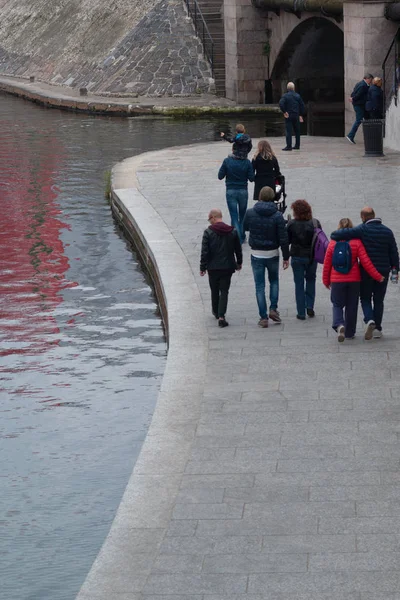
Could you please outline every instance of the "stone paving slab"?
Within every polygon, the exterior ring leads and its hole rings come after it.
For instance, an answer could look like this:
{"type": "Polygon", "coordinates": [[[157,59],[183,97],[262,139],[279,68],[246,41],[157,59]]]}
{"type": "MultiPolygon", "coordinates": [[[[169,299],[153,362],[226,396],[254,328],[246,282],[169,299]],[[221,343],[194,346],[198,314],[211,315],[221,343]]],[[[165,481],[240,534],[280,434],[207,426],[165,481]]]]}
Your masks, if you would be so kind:
{"type": "MultiPolygon", "coordinates": [[[[229,328],[219,331],[211,314],[208,281],[199,276],[199,248],[209,208],[221,207],[227,219],[224,185],[217,180],[217,171],[227,149],[217,142],[153,153],[125,162],[121,179],[137,187],[166,225],[187,259],[202,302],[202,316],[193,309],[192,317],[199,328],[203,318],[207,351],[205,376],[194,433],[185,455],[176,459],[180,468],[170,471],[176,478],[176,495],[166,509],[169,517],[156,528],[157,535],[149,536],[148,562],[136,560],[128,544],[120,569],[131,562],[133,585],[124,573],[117,588],[110,581],[118,575],[108,568],[107,590],[119,592],[104,597],[140,600],[398,600],[400,586],[400,374],[399,286],[388,286],[383,339],[364,342],[360,315],[357,338],[339,345],[330,325],[331,313],[329,294],[322,285],[320,267],[317,280],[316,319],[297,322],[291,271],[281,272],[280,307],[284,323],[264,330],[257,329],[258,317],[248,247],[244,245],[244,269],[233,277],[228,310],[229,328]]],[[[371,204],[400,239],[400,155],[393,152],[380,159],[364,158],[362,149],[341,139],[303,138],[300,153],[282,153],[283,139],[271,139],[287,181],[288,202],[307,197],[327,233],[334,229],[339,219],[348,215],[358,224],[361,206],[371,204]]],[[[146,556],[146,533],[129,542],[139,555],[146,556]]],[[[80,600],[104,598],[87,592],[80,600]]],[[[182,350],[190,355],[191,346],[182,350]]]]}

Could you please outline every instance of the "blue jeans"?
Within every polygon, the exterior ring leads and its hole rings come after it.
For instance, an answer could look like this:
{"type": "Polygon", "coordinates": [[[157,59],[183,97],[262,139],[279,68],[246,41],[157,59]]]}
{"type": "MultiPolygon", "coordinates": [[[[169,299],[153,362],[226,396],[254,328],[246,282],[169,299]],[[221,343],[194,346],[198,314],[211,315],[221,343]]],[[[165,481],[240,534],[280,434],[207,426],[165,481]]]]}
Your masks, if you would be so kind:
{"type": "Polygon", "coordinates": [[[345,327],[345,338],[352,338],[355,334],[356,330],[358,306],[360,287],[360,282],[339,282],[331,284],[331,297],[333,316],[332,328],[336,331],[339,326],[344,325],[345,327]]]}
{"type": "Polygon", "coordinates": [[[356,118],[356,119],[352,127],[352,128],[347,137],[348,137],[352,140],[353,140],[360,125],[365,116],[365,110],[364,106],[360,106],[354,105],[356,106],[353,106],[355,112],[356,118]]]}
{"type": "Polygon", "coordinates": [[[298,148],[300,147],[300,126],[299,117],[290,117],[285,119],[286,137],[286,148],[292,148],[292,135],[294,130],[295,138],[295,147],[298,148]]]}
{"type": "Polygon", "coordinates": [[[295,286],[295,294],[297,310],[297,314],[304,317],[306,313],[306,309],[313,309],[314,307],[316,291],[316,280],[317,262],[315,261],[310,262],[309,258],[297,257],[291,257],[291,263],[295,286]]]}
{"type": "Polygon", "coordinates": [[[231,224],[237,230],[241,243],[243,243],[245,239],[245,235],[243,229],[243,222],[247,208],[248,200],[248,192],[247,188],[226,188],[226,200],[231,219],[231,224]]]}
{"type": "Polygon", "coordinates": [[[251,256],[251,263],[255,284],[256,296],[260,318],[264,319],[268,318],[267,306],[265,292],[265,269],[268,269],[268,276],[270,287],[270,291],[269,295],[270,301],[270,310],[277,310],[279,293],[279,258],[278,256],[270,258],[258,258],[251,256]]]}
{"type": "Polygon", "coordinates": [[[386,293],[388,282],[388,276],[386,276],[384,282],[379,283],[363,272],[360,290],[360,295],[361,305],[364,316],[364,322],[368,323],[369,320],[373,320],[378,330],[382,330],[382,321],[384,309],[384,298],[386,293]]]}

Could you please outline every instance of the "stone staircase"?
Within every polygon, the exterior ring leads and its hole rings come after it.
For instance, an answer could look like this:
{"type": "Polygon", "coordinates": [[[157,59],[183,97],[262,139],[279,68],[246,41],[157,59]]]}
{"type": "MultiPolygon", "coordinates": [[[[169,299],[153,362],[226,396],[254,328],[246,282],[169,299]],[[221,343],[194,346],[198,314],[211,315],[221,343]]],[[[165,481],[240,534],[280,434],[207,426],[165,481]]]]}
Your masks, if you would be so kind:
{"type": "Polygon", "coordinates": [[[217,95],[221,96],[225,96],[225,47],[224,24],[222,13],[223,4],[223,0],[197,0],[197,1],[214,43],[214,72],[216,91],[217,95]]]}

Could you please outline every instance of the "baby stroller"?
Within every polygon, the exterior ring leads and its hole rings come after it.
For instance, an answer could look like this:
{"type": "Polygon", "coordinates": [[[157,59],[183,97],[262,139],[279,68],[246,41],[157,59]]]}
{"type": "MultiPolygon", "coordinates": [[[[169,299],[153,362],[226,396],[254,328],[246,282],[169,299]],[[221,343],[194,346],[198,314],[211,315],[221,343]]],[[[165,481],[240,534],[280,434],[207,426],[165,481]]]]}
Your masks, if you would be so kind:
{"type": "Polygon", "coordinates": [[[286,199],[287,195],[285,191],[285,176],[281,175],[276,178],[275,185],[276,193],[274,201],[278,210],[283,214],[285,213],[287,207],[286,203],[286,199]]]}

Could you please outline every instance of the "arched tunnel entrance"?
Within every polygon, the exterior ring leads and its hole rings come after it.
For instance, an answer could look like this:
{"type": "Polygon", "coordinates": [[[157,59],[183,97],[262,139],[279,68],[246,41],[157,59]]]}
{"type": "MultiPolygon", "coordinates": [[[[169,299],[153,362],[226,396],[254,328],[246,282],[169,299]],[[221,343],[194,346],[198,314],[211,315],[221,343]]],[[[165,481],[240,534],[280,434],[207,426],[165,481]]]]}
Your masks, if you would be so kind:
{"type": "Polygon", "coordinates": [[[284,43],[275,62],[271,75],[271,80],[273,101],[277,102],[286,89],[287,81],[293,81],[296,85],[296,89],[302,96],[308,107],[307,132],[312,135],[344,135],[344,42],[342,29],[324,17],[312,17],[302,22],[293,30],[284,43]]]}

